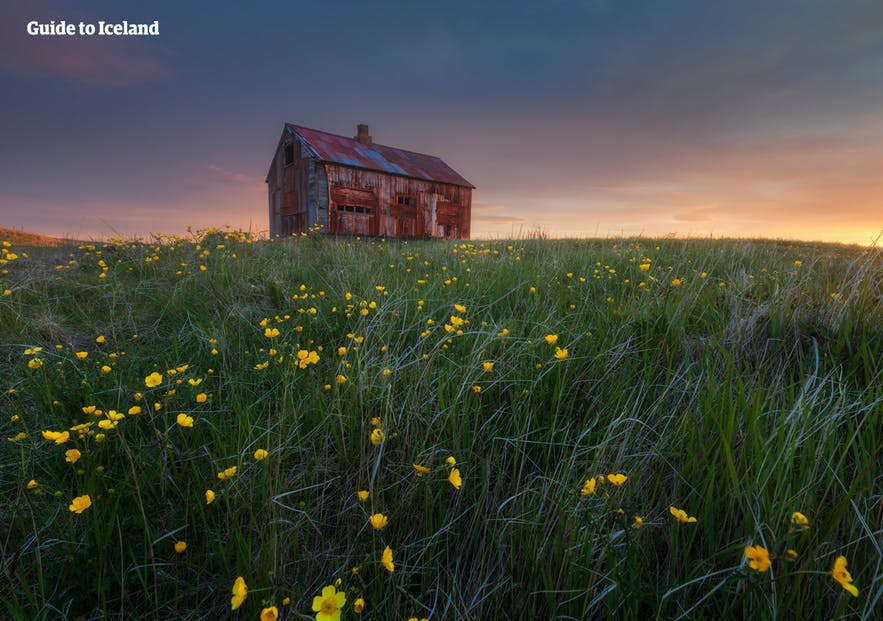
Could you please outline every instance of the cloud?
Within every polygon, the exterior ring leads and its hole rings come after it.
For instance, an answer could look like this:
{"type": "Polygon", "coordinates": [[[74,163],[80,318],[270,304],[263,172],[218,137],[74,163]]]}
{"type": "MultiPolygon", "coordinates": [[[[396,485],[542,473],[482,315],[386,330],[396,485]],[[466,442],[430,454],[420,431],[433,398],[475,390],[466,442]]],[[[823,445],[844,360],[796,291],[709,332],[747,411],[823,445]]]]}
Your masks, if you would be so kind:
{"type": "Polygon", "coordinates": [[[18,75],[38,77],[55,77],[90,86],[123,85],[155,79],[167,75],[171,54],[150,37],[46,36],[30,36],[26,29],[29,21],[47,23],[52,20],[77,24],[78,22],[97,23],[95,17],[70,9],[58,9],[44,3],[35,2],[10,6],[0,25],[0,71],[18,75]]]}
{"type": "Polygon", "coordinates": [[[211,165],[206,168],[211,173],[211,179],[215,182],[246,188],[251,191],[267,193],[267,185],[262,179],[249,175],[228,170],[216,165],[211,165]]]}
{"type": "Polygon", "coordinates": [[[528,219],[509,213],[497,213],[506,210],[505,205],[476,202],[472,206],[472,223],[478,225],[490,225],[494,226],[507,225],[518,225],[528,223],[528,219]]]}

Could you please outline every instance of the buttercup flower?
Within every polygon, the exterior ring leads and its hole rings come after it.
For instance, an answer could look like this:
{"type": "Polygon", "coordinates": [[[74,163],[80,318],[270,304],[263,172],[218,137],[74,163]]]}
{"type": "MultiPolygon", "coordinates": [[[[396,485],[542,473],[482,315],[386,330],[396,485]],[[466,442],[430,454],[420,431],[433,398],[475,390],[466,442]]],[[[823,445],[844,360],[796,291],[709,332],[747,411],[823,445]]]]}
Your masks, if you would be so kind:
{"type": "Polygon", "coordinates": [[[483,368],[484,372],[489,373],[493,371],[494,366],[494,362],[490,361],[485,361],[487,362],[483,362],[483,368]]]}
{"type": "Polygon", "coordinates": [[[564,360],[568,358],[569,354],[568,349],[564,348],[560,348],[556,347],[555,358],[559,360],[564,360]]]}
{"type": "Polygon", "coordinates": [[[231,478],[236,474],[237,470],[237,466],[232,466],[222,471],[217,473],[217,478],[221,480],[225,480],[231,478]]]}
{"type": "Polygon", "coordinates": [[[277,621],[278,617],[278,610],[276,606],[270,606],[272,607],[263,608],[260,615],[260,621],[277,621]]]}
{"type": "Polygon", "coordinates": [[[803,514],[799,512],[792,512],[790,519],[791,524],[802,527],[808,527],[809,523],[808,518],[803,514]]]}
{"type": "Polygon", "coordinates": [[[158,387],[163,381],[163,376],[156,372],[154,372],[149,375],[145,377],[145,385],[150,388],[158,387]]]}
{"type": "Polygon", "coordinates": [[[637,529],[641,528],[643,524],[643,520],[641,516],[637,515],[634,516],[634,520],[635,528],[637,529]]]}
{"type": "Polygon", "coordinates": [[[766,572],[769,568],[771,564],[770,558],[767,550],[761,546],[757,545],[758,546],[749,546],[744,549],[744,554],[749,560],[749,567],[761,573],[766,572]]]}
{"type": "Polygon", "coordinates": [[[584,496],[594,494],[596,489],[597,482],[594,476],[590,479],[585,480],[584,484],[580,492],[584,496]]]}
{"type": "Polygon", "coordinates": [[[195,399],[197,403],[202,403],[206,402],[207,398],[207,397],[206,393],[200,393],[196,395],[195,399]]]}
{"type": "Polygon", "coordinates": [[[416,472],[418,477],[420,477],[430,472],[430,468],[419,464],[414,463],[413,467],[416,472]]]}
{"type": "Polygon", "coordinates": [[[179,541],[175,543],[174,548],[176,553],[180,554],[186,551],[187,547],[187,543],[184,541],[179,541]]]}
{"type": "Polygon", "coordinates": [[[841,555],[837,557],[831,572],[833,579],[839,583],[845,590],[855,597],[858,597],[859,590],[852,583],[853,579],[849,571],[846,569],[847,563],[846,557],[841,555]]]}
{"type": "Polygon", "coordinates": [[[388,517],[381,513],[372,514],[369,518],[369,521],[372,527],[376,530],[383,530],[387,526],[388,522],[388,517]]]}
{"type": "Polygon", "coordinates": [[[462,484],[462,480],[460,472],[458,468],[453,468],[450,473],[448,479],[451,485],[455,487],[456,489],[460,489],[462,484]]]}
{"type": "Polygon", "coordinates": [[[346,597],[344,592],[337,592],[335,586],[330,585],[323,588],[320,596],[315,596],[312,603],[312,611],[317,612],[316,621],[340,621],[341,611],[346,602],[346,597]]]}
{"type": "Polygon", "coordinates": [[[356,614],[360,614],[364,611],[365,603],[364,598],[360,597],[355,600],[353,605],[353,609],[356,614]]]}
{"type": "Polygon", "coordinates": [[[395,566],[393,560],[393,554],[391,548],[387,545],[382,554],[381,563],[391,574],[394,570],[395,566]]]}
{"type": "Polygon", "coordinates": [[[278,336],[279,336],[280,332],[277,328],[266,328],[264,332],[264,336],[268,338],[274,338],[278,336]]]}
{"type": "Polygon", "coordinates": [[[677,508],[673,506],[670,506],[670,513],[674,518],[680,522],[685,523],[693,523],[697,521],[696,517],[688,516],[686,511],[677,508]]]}
{"type": "Polygon", "coordinates": [[[71,463],[76,463],[76,461],[80,459],[81,455],[80,451],[76,449],[70,449],[65,452],[65,461],[71,463]]]}
{"type": "Polygon", "coordinates": [[[607,477],[608,482],[615,486],[621,486],[627,481],[627,476],[623,474],[619,473],[620,474],[608,474],[607,477]]]}
{"type": "Polygon", "coordinates": [[[190,416],[183,413],[178,413],[176,421],[179,426],[184,427],[192,428],[194,423],[194,419],[190,416]]]}
{"type": "Polygon", "coordinates": [[[89,353],[88,351],[80,351],[75,354],[77,359],[82,360],[88,357],[89,353]]]}
{"type": "Polygon", "coordinates": [[[231,598],[231,610],[237,610],[247,597],[248,589],[243,577],[239,576],[235,581],[232,590],[233,595],[231,598]]]}
{"type": "Polygon", "coordinates": [[[34,479],[30,479],[26,486],[26,488],[29,490],[35,489],[39,485],[37,481],[34,479]]]}
{"type": "Polygon", "coordinates": [[[90,497],[88,494],[73,498],[72,502],[69,506],[69,510],[74,513],[80,514],[91,506],[92,502],[90,497]]]}
{"type": "Polygon", "coordinates": [[[381,444],[385,440],[385,435],[383,431],[378,428],[374,428],[371,433],[370,438],[371,443],[376,446],[381,444]]]}
{"type": "Polygon", "coordinates": [[[367,490],[360,490],[358,491],[357,492],[357,497],[360,502],[364,502],[368,500],[369,496],[369,491],[367,490]]]}
{"type": "Polygon", "coordinates": [[[216,495],[214,491],[208,488],[205,492],[205,501],[206,505],[210,505],[215,499],[216,495]]]}
{"type": "Polygon", "coordinates": [[[554,334],[547,334],[545,337],[545,341],[550,345],[554,345],[556,344],[558,340],[558,336],[554,334]]]}
{"type": "Polygon", "coordinates": [[[255,451],[253,456],[255,460],[259,461],[264,459],[268,456],[268,452],[264,449],[260,448],[255,451]]]}

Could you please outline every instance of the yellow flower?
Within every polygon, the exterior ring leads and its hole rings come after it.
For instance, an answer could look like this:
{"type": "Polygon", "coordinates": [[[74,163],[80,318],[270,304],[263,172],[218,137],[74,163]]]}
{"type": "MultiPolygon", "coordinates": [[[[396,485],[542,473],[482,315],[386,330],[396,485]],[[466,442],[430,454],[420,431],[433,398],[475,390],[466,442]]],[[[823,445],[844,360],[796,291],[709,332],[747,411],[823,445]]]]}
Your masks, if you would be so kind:
{"type": "Polygon", "coordinates": [[[194,419],[190,416],[189,416],[184,413],[178,413],[176,421],[179,426],[184,427],[192,428],[194,423],[194,419]]]}
{"type": "Polygon", "coordinates": [[[341,385],[347,382],[348,381],[346,377],[347,376],[341,375],[343,374],[338,374],[336,377],[336,382],[341,385]]]}
{"type": "Polygon", "coordinates": [[[474,385],[473,387],[472,385],[472,391],[476,394],[477,394],[481,393],[482,389],[482,387],[478,385],[474,385]]]}
{"type": "Polygon", "coordinates": [[[225,480],[231,478],[236,474],[237,470],[237,466],[232,466],[222,471],[217,473],[217,478],[221,480],[225,480]]]}
{"type": "Polygon", "coordinates": [[[102,373],[106,374],[111,372],[113,368],[107,365],[103,365],[100,370],[101,370],[102,373]]]}
{"type": "Polygon", "coordinates": [[[568,358],[569,354],[568,349],[565,349],[556,347],[555,358],[559,360],[563,360],[568,358]]]}
{"type": "Polygon", "coordinates": [[[802,527],[808,527],[809,523],[808,518],[803,514],[799,512],[793,512],[790,518],[791,524],[802,527]]]}
{"type": "Polygon", "coordinates": [[[38,487],[38,483],[36,480],[32,479],[26,484],[26,488],[30,490],[35,488],[38,487]]]}
{"type": "Polygon", "coordinates": [[[24,432],[19,432],[19,433],[12,437],[6,438],[11,442],[19,442],[27,438],[28,437],[26,433],[24,432]]]}
{"type": "Polygon", "coordinates": [[[312,603],[312,610],[317,613],[316,618],[317,621],[339,621],[341,614],[341,610],[346,602],[345,591],[337,592],[335,586],[330,585],[323,588],[320,596],[315,596],[312,603]]]}
{"type": "Polygon", "coordinates": [[[44,365],[42,359],[36,357],[31,359],[28,363],[28,367],[35,370],[40,368],[44,365]]]}
{"type": "Polygon", "coordinates": [[[268,456],[268,452],[264,449],[260,448],[254,452],[254,459],[259,461],[264,459],[268,456]]]}
{"type": "Polygon", "coordinates": [[[347,348],[343,346],[339,346],[337,350],[337,354],[340,356],[344,356],[347,352],[347,348]]]}
{"type": "Polygon", "coordinates": [[[376,530],[383,530],[387,526],[388,522],[388,517],[381,513],[376,513],[369,516],[369,521],[372,527],[376,530]]]}
{"type": "Polygon", "coordinates": [[[381,560],[381,564],[391,573],[394,571],[395,567],[393,560],[393,554],[391,548],[387,545],[382,554],[381,560]]]}
{"type": "Polygon", "coordinates": [[[456,466],[457,462],[454,456],[450,456],[446,458],[446,462],[449,467],[452,467],[456,466]]]}
{"type": "Polygon", "coordinates": [[[160,385],[163,381],[163,376],[157,372],[153,372],[145,378],[145,385],[150,388],[156,387],[160,385]]]}
{"type": "Polygon", "coordinates": [[[459,313],[464,313],[467,311],[467,307],[463,305],[458,304],[454,304],[454,309],[459,313]]]}
{"type": "Polygon", "coordinates": [[[793,562],[797,560],[798,556],[798,554],[796,550],[792,549],[789,548],[786,552],[786,559],[793,562]]]}
{"type": "Polygon", "coordinates": [[[100,344],[105,343],[106,340],[104,336],[102,335],[98,335],[100,336],[96,337],[95,342],[100,344]]]}
{"type": "Polygon", "coordinates": [[[412,465],[416,472],[418,477],[420,477],[430,472],[430,469],[427,467],[416,463],[412,465]]]}
{"type": "Polygon", "coordinates": [[[69,506],[69,510],[75,513],[80,514],[91,506],[92,502],[90,497],[88,494],[73,498],[72,502],[69,506]]]}
{"type": "Polygon", "coordinates": [[[260,615],[260,621],[277,621],[278,617],[278,610],[276,606],[270,606],[272,607],[263,608],[260,615]]]}
{"type": "Polygon", "coordinates": [[[85,359],[89,355],[89,351],[80,351],[75,354],[77,358],[77,359],[81,360],[85,359]]]}
{"type": "Polygon", "coordinates": [[[360,502],[364,502],[368,500],[370,494],[368,490],[361,490],[357,491],[357,497],[360,502]]]}
{"type": "Polygon", "coordinates": [[[547,334],[545,337],[545,341],[550,345],[554,345],[556,344],[558,340],[558,336],[554,334],[547,334]]]}
{"type": "Polygon", "coordinates": [[[80,459],[81,455],[80,451],[76,449],[70,449],[65,452],[65,461],[71,463],[76,463],[76,461],[80,459]]]}
{"type": "Polygon", "coordinates": [[[619,473],[617,474],[607,474],[607,481],[615,486],[621,486],[627,481],[627,476],[623,474],[619,473]]]}
{"type": "Polygon", "coordinates": [[[69,440],[70,434],[68,431],[59,432],[51,431],[42,431],[42,436],[48,441],[53,441],[57,445],[63,444],[69,440]]]}
{"type": "Polygon", "coordinates": [[[794,263],[794,265],[798,267],[802,265],[802,261],[798,260],[795,260],[794,263]]]}
{"type": "Polygon", "coordinates": [[[641,528],[643,524],[643,520],[641,516],[635,515],[634,518],[635,529],[639,529],[641,528]]]}
{"type": "Polygon", "coordinates": [[[207,397],[206,393],[200,393],[198,394],[197,394],[195,399],[197,403],[202,403],[206,402],[207,398],[207,397]]]}
{"type": "Polygon", "coordinates": [[[142,411],[140,406],[135,405],[129,408],[128,413],[130,415],[137,415],[141,414],[141,410],[142,411]]]}
{"type": "Polygon", "coordinates": [[[176,553],[180,554],[186,551],[187,547],[187,543],[184,541],[179,541],[175,543],[174,548],[176,553]]]}
{"type": "Polygon", "coordinates": [[[859,590],[852,583],[853,579],[849,571],[846,569],[847,563],[846,557],[841,555],[837,557],[831,572],[833,579],[839,583],[842,587],[855,597],[858,597],[859,590]]]}
{"type": "Polygon", "coordinates": [[[455,487],[456,489],[460,489],[462,484],[462,480],[460,472],[458,468],[453,468],[450,473],[448,479],[451,485],[455,487]]]}
{"type": "Polygon", "coordinates": [[[676,278],[671,281],[672,286],[677,287],[681,285],[682,283],[682,281],[678,278],[676,278]]]}
{"type": "Polygon", "coordinates": [[[749,546],[744,549],[745,557],[749,559],[749,567],[761,573],[762,573],[768,570],[771,564],[768,552],[766,549],[759,545],[757,546],[749,546]]]}
{"type": "Polygon", "coordinates": [[[639,269],[642,271],[647,271],[650,269],[651,265],[650,263],[643,263],[639,265],[639,269]]]}
{"type": "Polygon", "coordinates": [[[354,602],[353,607],[353,611],[357,614],[361,614],[363,611],[365,606],[365,602],[363,598],[359,596],[354,602]]]}
{"type": "Polygon", "coordinates": [[[376,446],[382,444],[385,438],[384,432],[380,428],[376,428],[371,431],[370,439],[371,443],[376,446]]]}
{"type": "Polygon", "coordinates": [[[268,338],[274,338],[278,336],[279,336],[280,332],[277,328],[266,328],[264,332],[264,336],[268,338]]]}
{"type": "Polygon", "coordinates": [[[494,362],[488,361],[484,362],[483,363],[483,368],[484,372],[489,373],[493,371],[494,366],[494,362]]]}
{"type": "Polygon", "coordinates": [[[210,505],[215,499],[216,495],[214,491],[208,488],[205,492],[205,501],[206,505],[210,505]]]}
{"type": "Polygon", "coordinates": [[[584,496],[595,494],[597,482],[594,476],[590,479],[585,480],[584,484],[580,492],[584,496]]]}
{"type": "Polygon", "coordinates": [[[696,517],[688,516],[686,511],[677,508],[673,506],[670,506],[670,513],[674,518],[680,522],[685,523],[693,523],[697,521],[696,517]]]}
{"type": "Polygon", "coordinates": [[[247,597],[248,589],[243,577],[239,576],[234,582],[232,589],[233,595],[231,599],[231,610],[235,610],[238,609],[247,597]]]}

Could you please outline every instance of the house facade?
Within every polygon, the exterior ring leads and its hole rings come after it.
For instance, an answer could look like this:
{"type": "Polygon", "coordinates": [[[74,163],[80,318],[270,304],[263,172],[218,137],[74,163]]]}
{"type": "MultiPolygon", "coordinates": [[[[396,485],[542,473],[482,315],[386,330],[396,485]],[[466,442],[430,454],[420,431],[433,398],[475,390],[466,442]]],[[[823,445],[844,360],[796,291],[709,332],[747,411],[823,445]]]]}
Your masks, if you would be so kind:
{"type": "Polygon", "coordinates": [[[438,157],[373,143],[367,125],[358,125],[356,137],[350,138],[286,123],[274,154],[266,180],[268,185],[270,232],[271,237],[289,236],[318,227],[322,232],[340,235],[377,236],[403,238],[435,238],[468,239],[470,235],[472,185],[438,157]]]}

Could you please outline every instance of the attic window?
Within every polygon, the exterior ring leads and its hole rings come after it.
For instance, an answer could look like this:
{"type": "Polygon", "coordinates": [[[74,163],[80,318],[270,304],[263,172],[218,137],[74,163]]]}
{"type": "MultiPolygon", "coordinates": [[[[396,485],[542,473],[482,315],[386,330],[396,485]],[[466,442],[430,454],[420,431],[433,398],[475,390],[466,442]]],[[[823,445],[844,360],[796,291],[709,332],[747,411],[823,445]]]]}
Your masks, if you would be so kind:
{"type": "Polygon", "coordinates": [[[294,158],[294,148],[293,143],[288,142],[284,146],[284,164],[287,166],[293,164],[294,158]]]}
{"type": "Polygon", "coordinates": [[[397,195],[396,200],[397,205],[413,205],[413,200],[412,196],[408,195],[397,195]]]}

